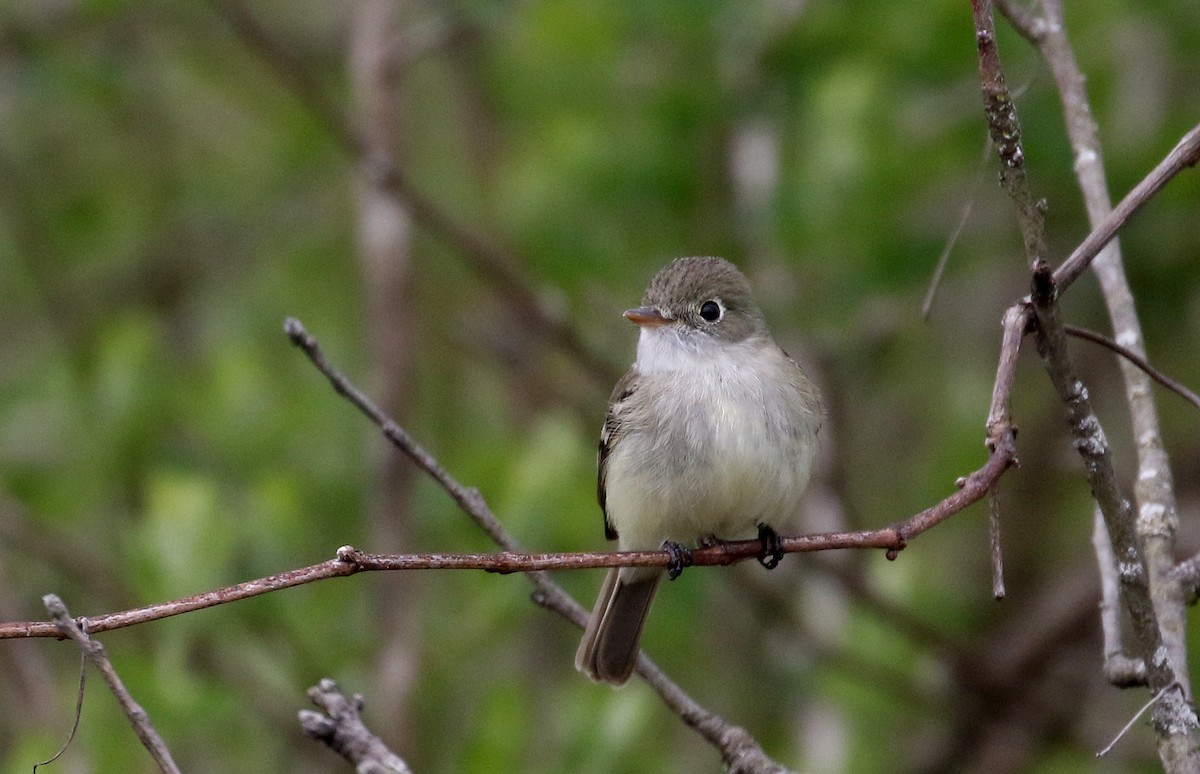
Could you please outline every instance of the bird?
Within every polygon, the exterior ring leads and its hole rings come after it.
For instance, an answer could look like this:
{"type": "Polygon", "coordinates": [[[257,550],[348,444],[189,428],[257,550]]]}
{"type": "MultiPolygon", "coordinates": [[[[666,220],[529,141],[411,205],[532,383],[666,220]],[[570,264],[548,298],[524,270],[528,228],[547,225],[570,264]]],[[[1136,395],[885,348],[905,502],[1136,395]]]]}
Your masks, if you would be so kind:
{"type": "MultiPolygon", "coordinates": [[[[658,271],[649,283],[640,306],[625,311],[623,316],[640,327],[635,361],[612,390],[599,442],[597,489],[607,538],[617,540],[620,551],[667,549],[672,556],[667,575],[673,580],[691,559],[685,543],[742,539],[757,534],[764,546],[758,560],[771,569],[781,557],[777,530],[794,526],[813,466],[824,412],[820,394],[803,369],[775,343],[744,275],[733,263],[715,256],[678,257],[658,271]]],[[[577,652],[575,666],[596,682],[625,685],[636,665],[644,626],[664,571],[656,567],[627,567],[608,570],[577,652]]]]}

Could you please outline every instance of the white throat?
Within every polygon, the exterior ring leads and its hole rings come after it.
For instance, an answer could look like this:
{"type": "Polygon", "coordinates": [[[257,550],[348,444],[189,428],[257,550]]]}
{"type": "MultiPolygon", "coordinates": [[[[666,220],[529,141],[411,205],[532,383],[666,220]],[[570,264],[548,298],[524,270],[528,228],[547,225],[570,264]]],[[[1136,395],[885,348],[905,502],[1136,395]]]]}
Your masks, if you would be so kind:
{"type": "Polygon", "coordinates": [[[755,347],[755,341],[729,342],[693,329],[680,329],[669,325],[667,326],[642,328],[639,336],[635,366],[639,372],[646,374],[687,371],[726,367],[734,368],[738,365],[733,362],[739,352],[745,352],[747,356],[755,347]]]}

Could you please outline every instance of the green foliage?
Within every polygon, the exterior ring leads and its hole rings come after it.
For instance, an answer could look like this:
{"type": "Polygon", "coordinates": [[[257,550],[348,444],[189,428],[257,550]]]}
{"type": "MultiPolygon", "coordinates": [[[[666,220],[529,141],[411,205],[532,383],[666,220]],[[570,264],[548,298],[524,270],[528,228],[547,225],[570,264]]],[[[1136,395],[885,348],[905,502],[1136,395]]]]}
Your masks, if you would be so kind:
{"type": "MultiPolygon", "coordinates": [[[[309,102],[210,5],[127,2],[14,4],[0,12],[0,543],[0,618],[41,619],[40,595],[54,590],[77,615],[128,609],[322,561],[347,542],[371,551],[487,551],[493,548],[435,484],[414,475],[399,513],[375,513],[384,443],[318,376],[279,331],[285,315],[300,317],[349,376],[378,395],[367,302],[373,277],[359,256],[356,164],[309,102]],[[406,524],[402,545],[380,543],[392,523],[406,524]]],[[[397,75],[398,159],[416,187],[456,223],[514,256],[521,278],[618,372],[632,359],[634,332],[621,318],[660,263],[680,254],[721,253],[747,268],[779,341],[817,375],[829,402],[824,483],[843,520],[812,529],[881,527],[936,502],[979,463],[1002,311],[1027,284],[1010,206],[991,184],[969,14],[963,3],[585,3],[560,1],[408,7],[407,30],[444,22],[464,34],[402,66],[397,75]],[[975,203],[928,323],[918,311],[938,254],[967,199],[975,203]],[[740,151],[759,164],[758,178],[737,167],[740,151]]],[[[367,722],[419,771],[719,771],[719,760],[641,684],[609,692],[573,672],[576,632],[530,603],[522,577],[441,572],[359,576],[295,589],[103,635],[119,671],[187,771],[295,771],[337,766],[295,729],[304,689],[326,675],[365,695],[367,722]],[[402,634],[411,646],[396,665],[386,643],[402,634]],[[412,669],[409,693],[392,683],[412,669]]],[[[912,544],[894,563],[874,554],[843,558],[869,594],[848,594],[804,556],[764,579],[749,568],[694,570],[663,589],[645,639],[649,652],[710,709],[749,729],[779,761],[814,772],[887,770],[933,760],[970,718],[984,731],[1035,699],[978,688],[964,663],[988,658],[1001,626],[1037,618],[1041,598],[1089,571],[1090,504],[1051,393],[1030,356],[1014,397],[1022,464],[1002,485],[1010,597],[1000,615],[990,597],[984,508],[974,508],[912,544]]],[[[417,220],[404,310],[409,310],[408,396],[390,410],[463,483],[479,488],[507,528],[531,551],[599,549],[605,545],[595,495],[594,442],[611,382],[595,378],[538,331],[474,262],[417,220]]],[[[1114,199],[1134,184],[1195,121],[1197,9],[1186,4],[1108,4],[1067,11],[1101,129],[1114,199]]],[[[1200,177],[1177,179],[1121,235],[1153,362],[1193,387],[1200,385],[1197,203],[1200,177]]],[[[0,767],[13,771],[49,755],[68,726],[77,672],[71,644],[0,642],[0,695],[0,744],[0,767]]],[[[1053,82],[1026,43],[1003,28],[1000,48],[1019,98],[1033,188],[1048,201],[1052,258],[1061,259],[1087,232],[1053,82]]],[[[1030,688],[1051,684],[1062,718],[1031,738],[1026,771],[1082,772],[1140,702],[1103,686],[1094,630],[1073,634],[1077,683],[1022,673],[1030,688]]],[[[357,126],[347,61],[352,9],[334,3],[246,3],[283,52],[357,126]]],[[[148,761],[111,699],[93,679],[69,765],[97,771],[150,770],[148,761]]],[[[1160,402],[1182,502],[1195,504],[1200,483],[1195,412],[1167,394],[1160,402]]],[[[1111,356],[1074,347],[1127,473],[1133,458],[1111,356]]],[[[1113,772],[1155,766],[1150,732],[1137,730],[1114,751],[1113,772]]],[[[1094,283],[1083,281],[1064,300],[1071,319],[1106,326],[1094,283]]],[[[562,583],[590,607],[600,573],[560,573],[562,583]]]]}

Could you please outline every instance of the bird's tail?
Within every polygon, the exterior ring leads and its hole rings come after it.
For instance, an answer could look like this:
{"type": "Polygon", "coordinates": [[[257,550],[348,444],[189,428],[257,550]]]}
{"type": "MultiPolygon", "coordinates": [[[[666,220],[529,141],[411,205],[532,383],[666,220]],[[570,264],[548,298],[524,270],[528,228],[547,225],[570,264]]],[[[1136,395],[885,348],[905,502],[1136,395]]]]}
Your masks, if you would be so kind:
{"type": "Polygon", "coordinates": [[[576,656],[576,668],[596,681],[621,686],[628,680],[635,666],[640,649],[639,645],[644,625],[662,575],[661,571],[642,568],[611,568],[606,577],[576,656]]]}

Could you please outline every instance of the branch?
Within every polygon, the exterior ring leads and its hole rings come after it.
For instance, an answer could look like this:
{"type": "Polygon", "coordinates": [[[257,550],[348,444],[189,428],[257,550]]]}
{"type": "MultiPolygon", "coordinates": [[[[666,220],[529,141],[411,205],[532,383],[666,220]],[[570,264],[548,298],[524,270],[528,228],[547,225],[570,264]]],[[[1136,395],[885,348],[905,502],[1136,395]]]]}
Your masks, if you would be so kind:
{"type": "MultiPolygon", "coordinates": [[[[284,327],[292,341],[303,350],[335,389],[377,425],[386,437],[445,489],[458,505],[506,551],[496,554],[425,554],[391,555],[367,554],[345,545],[333,560],[181,599],[122,612],[80,619],[93,632],[120,628],[243,599],[311,582],[368,571],[426,569],[481,569],[501,573],[524,572],[535,586],[534,601],[565,616],[582,628],[587,612],[546,575],[547,570],[634,566],[666,567],[671,559],[666,551],[526,554],[504,529],[478,491],[460,484],[400,426],[381,412],[374,403],[328,363],[317,342],[298,321],[289,318],[284,327]]],[[[846,548],[883,548],[891,559],[912,539],[985,496],[1015,459],[1015,434],[1009,423],[1007,406],[1012,384],[1012,371],[1026,319],[1019,314],[1008,317],[988,430],[990,455],[983,467],[958,480],[959,491],[904,521],[876,530],[826,533],[782,538],[782,551],[791,553],[846,548]]],[[[768,758],[748,735],[699,706],[643,655],[637,670],[657,690],[664,702],[711,742],[718,745],[727,764],[748,771],[783,771],[757,765],[768,758]]],[[[756,556],[761,548],[757,540],[724,543],[691,552],[697,566],[726,565],[756,556]]],[[[50,622],[0,623],[0,639],[59,636],[57,628],[50,622]]]]}
{"type": "MultiPolygon", "coordinates": [[[[1102,513],[1115,556],[1123,606],[1132,622],[1140,653],[1146,664],[1148,685],[1156,692],[1176,682],[1170,661],[1166,656],[1155,609],[1150,596],[1149,575],[1134,527],[1134,516],[1131,502],[1121,494],[1103,429],[1092,407],[1087,390],[1074,371],[1066,347],[1066,335],[1058,318],[1057,303],[1058,292],[1049,265],[1041,260],[1034,267],[1032,297],[1038,324],[1037,345],[1052,383],[1068,411],[1068,421],[1074,440],[1073,444],[1083,460],[1093,496],[1102,513]]],[[[1155,720],[1160,736],[1167,732],[1164,715],[1156,707],[1155,720]]],[[[1177,727],[1177,733],[1186,733],[1185,729],[1177,727]]],[[[1168,702],[1160,707],[1174,706],[1168,702]]]]}
{"type": "MultiPolygon", "coordinates": [[[[736,774],[788,774],[789,770],[767,756],[753,736],[743,728],[729,723],[696,702],[664,673],[643,651],[640,655],[635,670],[659,695],[664,704],[689,726],[720,751],[727,770],[736,774]]],[[[540,588],[531,596],[534,602],[565,617],[581,629],[587,625],[588,612],[556,586],[553,590],[540,588]]]]}
{"type": "Polygon", "coordinates": [[[324,713],[301,709],[298,714],[301,726],[306,735],[323,743],[355,766],[356,774],[411,774],[411,770],[403,760],[388,749],[386,745],[366,727],[362,720],[363,699],[360,693],[348,698],[333,680],[324,677],[317,685],[310,688],[307,694],[312,703],[322,709],[324,713]]]}
{"type": "MultiPolygon", "coordinates": [[[[381,413],[368,398],[327,362],[317,342],[297,319],[289,318],[285,323],[285,330],[293,343],[300,347],[339,394],[343,395],[379,427],[386,437],[443,487],[455,501],[496,543],[510,552],[519,551],[519,544],[501,525],[478,490],[464,487],[394,421],[381,413]]],[[[636,670],[656,691],[665,704],[718,749],[729,767],[746,774],[781,774],[787,770],[769,758],[755,739],[739,727],[730,724],[702,707],[663,673],[642,652],[636,670]]],[[[543,568],[523,570],[535,589],[532,598],[539,604],[560,613],[582,630],[586,625],[587,612],[545,573],[543,568]]],[[[606,554],[604,566],[618,566],[606,562],[617,560],[634,562],[647,561],[650,566],[666,566],[671,559],[667,551],[606,554]]],[[[737,550],[737,544],[726,544],[706,549],[716,555],[737,550]]],[[[757,556],[757,541],[743,541],[753,548],[757,556]]],[[[852,542],[856,539],[852,533],[847,533],[846,539],[852,542]]],[[[804,538],[794,538],[802,543],[806,543],[804,538]]]]}
{"type": "Polygon", "coordinates": [[[985,111],[990,135],[995,144],[1001,164],[1000,179],[1002,188],[1007,192],[1017,208],[1017,219],[1022,235],[1025,255],[1031,263],[1047,255],[1044,232],[1043,203],[1035,201],[1029,187],[1025,167],[1025,155],[1022,147],[1021,130],[1012,97],[1007,87],[1000,61],[990,0],[972,0],[972,6],[985,111]]]}
{"type": "Polygon", "coordinates": [[[1103,671],[1105,679],[1114,686],[1124,688],[1147,685],[1146,663],[1141,658],[1128,655],[1123,648],[1121,633],[1121,604],[1117,565],[1112,546],[1101,510],[1097,505],[1094,515],[1092,541],[1101,583],[1100,619],[1103,642],[1103,671]]]}
{"type": "MultiPolygon", "coordinates": [[[[317,564],[244,582],[192,596],[124,611],[77,619],[92,633],[114,630],[192,612],[322,580],[371,571],[452,570],[479,570],[504,574],[521,572],[541,577],[547,571],[554,571],[627,567],[669,567],[670,555],[665,551],[526,553],[511,550],[493,554],[475,553],[371,554],[348,545],[337,550],[336,558],[317,564]]],[[[965,508],[962,491],[937,506],[895,526],[866,531],[825,533],[781,538],[783,553],[798,553],[851,548],[887,549],[890,553],[904,548],[905,541],[933,525],[922,521],[921,529],[905,527],[932,512],[945,518],[948,502],[965,508]]],[[[693,566],[723,566],[757,557],[762,545],[756,540],[728,542],[692,550],[693,566]]],[[[0,640],[62,636],[53,621],[0,622],[0,640]]],[[[987,475],[977,471],[973,476],[987,475]]]]}
{"type": "Polygon", "coordinates": [[[122,708],[139,738],[163,772],[178,774],[179,770],[173,760],[169,750],[155,729],[144,709],[133,699],[123,684],[107,656],[103,645],[89,636],[78,623],[72,620],[65,605],[59,597],[49,593],[43,599],[44,604],[51,615],[58,635],[68,637],[76,641],[87,657],[99,670],[104,680],[122,708]]]}
{"type": "MultiPolygon", "coordinates": [[[[1110,535],[1117,566],[1099,556],[1102,571],[1120,575],[1123,606],[1130,612],[1144,661],[1149,661],[1149,684],[1163,700],[1155,704],[1153,715],[1160,757],[1168,771],[1195,771],[1200,769],[1200,737],[1196,714],[1190,703],[1192,693],[1188,671],[1184,593],[1174,576],[1178,513],[1169,461],[1164,448],[1158,413],[1147,375],[1124,360],[1120,364],[1139,462],[1134,488],[1138,518],[1122,528],[1133,529],[1154,621],[1137,618],[1144,603],[1140,588],[1125,584],[1131,558],[1122,552],[1123,538],[1110,535]],[[1154,632],[1136,631],[1153,622],[1154,632]],[[1169,684],[1180,690],[1166,691],[1169,684]]],[[[1110,318],[1115,341],[1144,359],[1145,350],[1134,298],[1125,275],[1119,244],[1112,238],[1118,228],[1175,175],[1200,161],[1200,125],[1192,130],[1113,210],[1104,171],[1099,133],[1087,96],[1084,76],[1078,66],[1066,32],[1061,0],[1040,0],[1044,20],[1029,27],[1040,52],[1052,71],[1062,103],[1066,128],[1074,156],[1074,168],[1093,232],[1054,274],[1054,283],[1061,292],[1093,262],[1110,318]]],[[[1110,534],[1115,516],[1098,493],[1096,498],[1110,534]]],[[[1069,370],[1064,346],[1060,349],[1063,365],[1069,370]]]]}
{"type": "Polygon", "coordinates": [[[1064,332],[1072,336],[1098,344],[1121,356],[1138,368],[1152,379],[1167,389],[1176,394],[1194,406],[1200,409],[1200,396],[1183,385],[1167,376],[1150,365],[1148,361],[1136,352],[1098,333],[1088,329],[1068,324],[1063,324],[1064,332]]]}
{"type": "Polygon", "coordinates": [[[1054,273],[1055,282],[1062,291],[1073,283],[1085,270],[1131,216],[1162,189],[1168,182],[1181,172],[1200,163],[1200,124],[1187,133],[1155,168],[1150,171],[1093,230],[1054,273]]]}
{"type": "Polygon", "coordinates": [[[495,543],[508,551],[519,552],[518,543],[509,536],[490,509],[479,491],[460,484],[422,447],[402,428],[383,412],[364,394],[328,362],[314,337],[310,335],[299,320],[287,318],[284,323],[284,329],[292,343],[302,349],[316,368],[327,377],[335,391],[347,399],[380,429],[386,438],[405,454],[424,472],[434,479],[495,543]]]}

